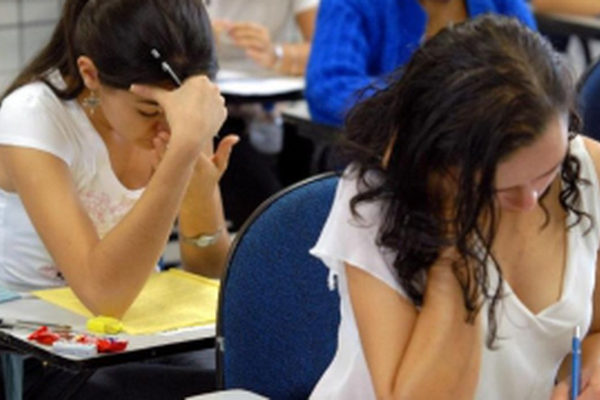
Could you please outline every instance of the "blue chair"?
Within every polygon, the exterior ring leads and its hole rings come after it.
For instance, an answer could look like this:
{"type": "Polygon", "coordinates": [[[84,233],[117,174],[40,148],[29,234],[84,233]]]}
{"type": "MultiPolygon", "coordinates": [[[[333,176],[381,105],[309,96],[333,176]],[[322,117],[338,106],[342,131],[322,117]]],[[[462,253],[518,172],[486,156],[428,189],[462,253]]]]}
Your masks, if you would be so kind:
{"type": "Polygon", "coordinates": [[[582,133],[597,140],[600,140],[600,60],[598,60],[589,67],[582,76],[578,84],[578,90],[577,101],[580,114],[582,118],[583,126],[582,133]]]}
{"type": "Polygon", "coordinates": [[[238,233],[230,251],[227,270],[222,280],[217,321],[217,369],[220,389],[242,388],[273,399],[306,399],[332,359],[337,346],[337,333],[339,322],[339,298],[336,291],[330,291],[327,286],[328,271],[322,262],[307,252],[315,244],[330,210],[338,179],[332,172],[308,179],[278,193],[263,203],[253,214],[238,233]]]}

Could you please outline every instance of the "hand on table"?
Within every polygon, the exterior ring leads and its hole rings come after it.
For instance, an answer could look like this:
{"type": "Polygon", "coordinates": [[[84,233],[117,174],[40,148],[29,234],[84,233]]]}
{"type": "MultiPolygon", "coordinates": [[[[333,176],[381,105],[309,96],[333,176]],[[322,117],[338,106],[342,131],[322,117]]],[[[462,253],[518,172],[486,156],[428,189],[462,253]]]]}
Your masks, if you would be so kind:
{"type": "MultiPolygon", "coordinates": [[[[582,370],[581,389],[580,394],[576,400],[600,400],[600,366],[597,366],[591,370],[587,369],[582,370]]],[[[570,382],[563,380],[556,385],[554,389],[550,400],[570,400],[570,382]]]]}
{"type": "Polygon", "coordinates": [[[277,56],[275,52],[275,46],[272,42],[270,34],[267,28],[259,24],[248,22],[240,22],[238,23],[231,23],[227,29],[228,35],[232,40],[234,45],[243,49],[248,57],[255,61],[258,64],[266,68],[273,68],[277,61],[277,56]]]}

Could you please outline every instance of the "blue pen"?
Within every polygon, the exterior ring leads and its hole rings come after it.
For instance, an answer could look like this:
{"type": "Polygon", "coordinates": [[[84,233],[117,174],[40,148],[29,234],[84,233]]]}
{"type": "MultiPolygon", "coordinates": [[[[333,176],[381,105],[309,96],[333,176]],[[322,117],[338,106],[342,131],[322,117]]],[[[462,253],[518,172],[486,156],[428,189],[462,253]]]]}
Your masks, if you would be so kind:
{"type": "Polygon", "coordinates": [[[574,328],[574,332],[572,340],[572,352],[571,375],[571,400],[576,400],[579,395],[580,391],[581,379],[581,341],[580,328],[581,327],[577,326],[574,328]]]}

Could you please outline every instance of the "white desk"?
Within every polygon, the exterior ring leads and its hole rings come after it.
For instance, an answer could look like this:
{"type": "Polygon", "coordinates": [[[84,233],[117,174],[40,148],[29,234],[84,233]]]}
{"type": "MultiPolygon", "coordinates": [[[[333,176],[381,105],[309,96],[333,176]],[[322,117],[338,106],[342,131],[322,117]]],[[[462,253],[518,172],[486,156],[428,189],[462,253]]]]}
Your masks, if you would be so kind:
{"type": "MultiPolygon", "coordinates": [[[[68,369],[76,370],[89,369],[95,369],[106,366],[184,352],[210,348],[214,346],[215,324],[149,335],[129,335],[125,334],[111,335],[128,340],[127,349],[122,352],[84,357],[68,356],[54,352],[51,347],[28,341],[27,336],[33,331],[25,329],[0,329],[0,344],[20,353],[30,354],[38,358],[68,369]]],[[[71,325],[74,332],[85,332],[86,318],[42,300],[32,297],[0,304],[0,318],[10,318],[71,325]]]]}
{"type": "Polygon", "coordinates": [[[233,389],[229,390],[221,391],[199,395],[186,398],[186,400],[267,400],[267,398],[245,390],[239,389],[233,389]]]}
{"type": "Polygon", "coordinates": [[[569,35],[573,34],[588,39],[600,39],[600,19],[595,17],[561,14],[535,12],[535,16],[537,21],[539,30],[543,33],[569,35]]]}
{"type": "Polygon", "coordinates": [[[276,101],[293,100],[302,98],[305,85],[304,77],[291,77],[278,75],[268,72],[248,72],[240,70],[223,69],[218,72],[216,82],[222,94],[231,102],[253,102],[276,101]]]}

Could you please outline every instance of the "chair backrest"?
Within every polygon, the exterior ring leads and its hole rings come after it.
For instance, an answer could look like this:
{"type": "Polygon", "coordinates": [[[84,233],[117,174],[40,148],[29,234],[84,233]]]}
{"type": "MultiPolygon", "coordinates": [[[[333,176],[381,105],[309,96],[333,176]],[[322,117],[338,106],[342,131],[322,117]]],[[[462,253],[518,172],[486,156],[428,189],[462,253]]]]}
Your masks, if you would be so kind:
{"type": "Polygon", "coordinates": [[[600,59],[593,63],[582,76],[578,84],[578,93],[577,100],[578,106],[583,122],[583,126],[582,133],[595,139],[600,141],[600,59]]]}
{"type": "Polygon", "coordinates": [[[332,359],[337,345],[337,333],[339,322],[339,298],[337,293],[327,288],[327,269],[322,262],[308,253],[317,240],[331,207],[338,179],[332,172],[311,178],[282,191],[263,203],[239,231],[230,252],[226,274],[222,279],[217,322],[217,366],[221,389],[243,388],[273,399],[306,399],[332,359]]]}

